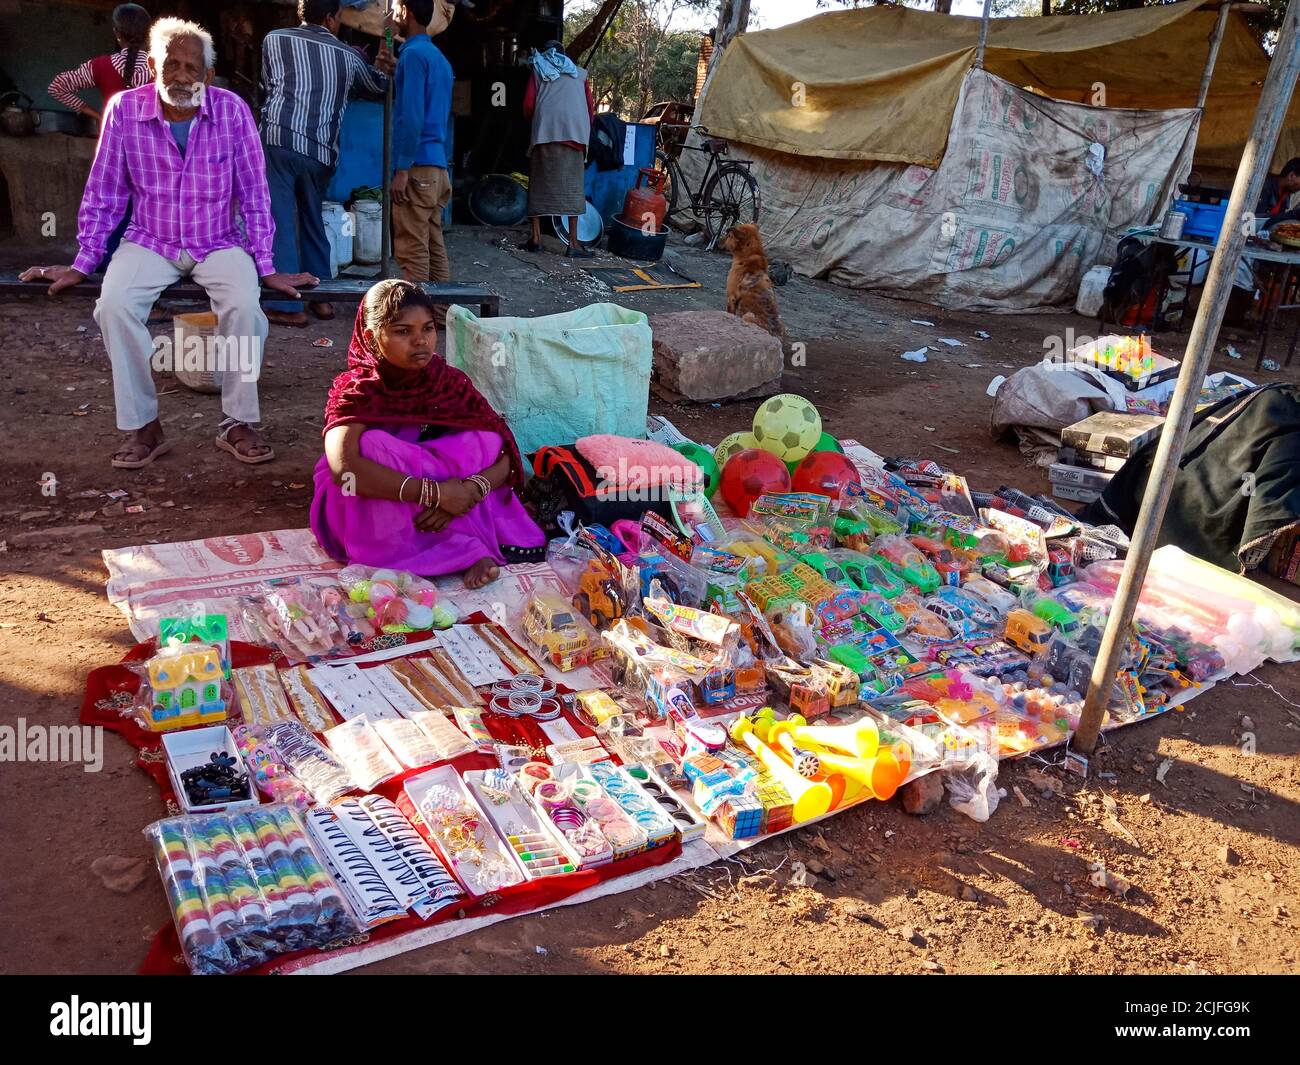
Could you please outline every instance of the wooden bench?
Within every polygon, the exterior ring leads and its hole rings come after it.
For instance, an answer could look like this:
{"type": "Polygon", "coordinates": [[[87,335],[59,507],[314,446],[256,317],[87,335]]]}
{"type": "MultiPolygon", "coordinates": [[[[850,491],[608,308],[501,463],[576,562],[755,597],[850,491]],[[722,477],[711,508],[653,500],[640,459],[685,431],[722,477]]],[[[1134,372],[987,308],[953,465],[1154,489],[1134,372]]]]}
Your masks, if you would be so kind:
{"type": "MultiPolygon", "coordinates": [[[[421,285],[434,302],[441,304],[456,304],[478,308],[479,317],[494,317],[500,314],[500,296],[481,283],[440,283],[426,282],[421,285]]],[[[325,299],[332,302],[357,304],[376,280],[322,279],[319,285],[300,290],[306,298],[325,299]]],[[[20,271],[2,271],[0,275],[0,297],[43,295],[50,282],[43,280],[24,282],[18,280],[20,271]]],[[[186,279],[169,285],[162,294],[162,298],[204,301],[207,297],[202,286],[192,280],[186,279]]],[[[77,285],[62,291],[56,298],[99,296],[103,275],[96,274],[88,277],[77,285]]],[[[262,299],[285,300],[286,295],[262,287],[262,299]]]]}

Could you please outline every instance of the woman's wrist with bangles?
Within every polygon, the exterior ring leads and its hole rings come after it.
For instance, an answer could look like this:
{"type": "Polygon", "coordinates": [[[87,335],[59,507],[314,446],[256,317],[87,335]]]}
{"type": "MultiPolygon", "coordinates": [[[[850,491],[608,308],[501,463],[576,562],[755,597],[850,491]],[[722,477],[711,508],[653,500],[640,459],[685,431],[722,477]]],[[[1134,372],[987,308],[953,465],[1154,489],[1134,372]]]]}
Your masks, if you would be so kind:
{"type": "Polygon", "coordinates": [[[491,482],[487,477],[481,474],[475,474],[463,479],[478,489],[480,502],[488,496],[493,489],[491,482]]]}
{"type": "Polygon", "coordinates": [[[417,504],[422,509],[436,508],[440,504],[441,490],[439,482],[424,478],[417,478],[409,476],[403,480],[398,492],[398,501],[408,502],[404,496],[407,483],[413,480],[417,481],[418,491],[417,504]]]}

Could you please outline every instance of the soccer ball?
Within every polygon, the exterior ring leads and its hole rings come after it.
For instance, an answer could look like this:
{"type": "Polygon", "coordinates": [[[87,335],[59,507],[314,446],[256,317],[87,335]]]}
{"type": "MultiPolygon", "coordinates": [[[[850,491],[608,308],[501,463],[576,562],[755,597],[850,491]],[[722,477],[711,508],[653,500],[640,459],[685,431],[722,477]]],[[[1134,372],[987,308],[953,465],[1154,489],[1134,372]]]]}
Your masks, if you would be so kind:
{"type": "Polygon", "coordinates": [[[674,450],[700,468],[705,496],[711,497],[717,489],[720,476],[719,466],[711,449],[692,441],[675,445],[674,450]]]}
{"type": "Polygon", "coordinates": [[[739,431],[727,435],[714,450],[714,458],[719,469],[724,468],[729,458],[740,451],[760,447],[753,432],[739,431]]]}
{"type": "Polygon", "coordinates": [[[799,461],[817,446],[822,434],[822,421],[817,409],[803,397],[791,394],[781,394],[764,401],[759,407],[754,418],[753,433],[759,447],[775,455],[784,462],[799,461]]]}

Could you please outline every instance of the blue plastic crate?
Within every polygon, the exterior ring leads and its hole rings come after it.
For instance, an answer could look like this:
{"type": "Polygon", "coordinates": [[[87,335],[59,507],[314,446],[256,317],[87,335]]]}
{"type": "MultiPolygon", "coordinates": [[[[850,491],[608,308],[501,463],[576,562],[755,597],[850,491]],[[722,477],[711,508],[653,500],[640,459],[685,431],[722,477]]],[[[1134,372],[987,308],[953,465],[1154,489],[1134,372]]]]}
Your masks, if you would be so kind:
{"type": "Polygon", "coordinates": [[[1183,235],[1213,241],[1217,241],[1226,213],[1227,201],[1216,205],[1193,202],[1178,198],[1174,203],[1174,209],[1187,215],[1188,219],[1183,229],[1183,235]]]}

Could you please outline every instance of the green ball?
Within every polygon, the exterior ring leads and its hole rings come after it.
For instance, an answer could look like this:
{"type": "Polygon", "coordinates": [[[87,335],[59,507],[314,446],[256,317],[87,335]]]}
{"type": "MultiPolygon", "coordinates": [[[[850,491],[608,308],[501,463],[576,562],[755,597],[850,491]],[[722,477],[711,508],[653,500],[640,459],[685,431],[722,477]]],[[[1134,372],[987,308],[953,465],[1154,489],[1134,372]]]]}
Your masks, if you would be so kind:
{"type": "Polygon", "coordinates": [[[837,439],[830,434],[823,431],[820,436],[816,445],[814,446],[813,451],[832,451],[838,453],[844,453],[842,448],[837,439]]]}
{"type": "Polygon", "coordinates": [[[690,441],[674,446],[674,450],[695,464],[701,469],[704,479],[704,489],[706,497],[712,497],[717,489],[720,481],[720,472],[718,464],[711,449],[695,442],[690,441]]]}

